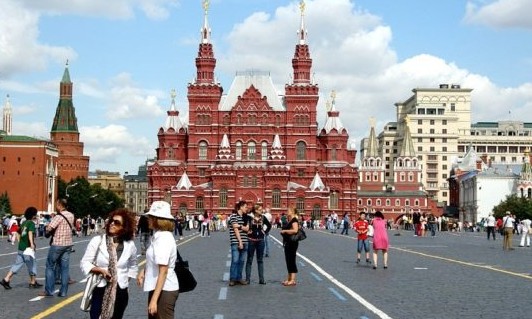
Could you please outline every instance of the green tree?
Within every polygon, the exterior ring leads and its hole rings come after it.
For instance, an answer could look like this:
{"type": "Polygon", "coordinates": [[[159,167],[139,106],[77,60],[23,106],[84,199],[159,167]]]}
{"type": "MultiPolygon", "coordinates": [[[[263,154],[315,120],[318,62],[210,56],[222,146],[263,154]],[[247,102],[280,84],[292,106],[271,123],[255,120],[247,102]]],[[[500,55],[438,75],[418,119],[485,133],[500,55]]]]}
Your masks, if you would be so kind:
{"type": "Polygon", "coordinates": [[[0,195],[0,216],[10,215],[13,213],[12,210],[10,203],[9,197],[7,191],[0,195]]]}
{"type": "Polygon", "coordinates": [[[119,208],[124,207],[124,200],[119,197],[112,191],[104,189],[99,185],[90,185],[88,181],[83,177],[79,177],[70,181],[68,184],[61,180],[59,180],[58,187],[58,193],[60,198],[67,198],[68,204],[68,209],[77,217],[85,216],[90,214],[93,218],[101,217],[106,218],[109,213],[114,210],[119,208]],[[68,197],[66,192],[68,186],[68,197]]]}
{"type": "Polygon", "coordinates": [[[515,214],[517,219],[523,219],[527,218],[532,219],[532,201],[527,198],[519,197],[515,194],[507,196],[505,200],[501,201],[500,203],[493,208],[493,210],[495,217],[503,217],[508,210],[513,214],[515,214]]]}

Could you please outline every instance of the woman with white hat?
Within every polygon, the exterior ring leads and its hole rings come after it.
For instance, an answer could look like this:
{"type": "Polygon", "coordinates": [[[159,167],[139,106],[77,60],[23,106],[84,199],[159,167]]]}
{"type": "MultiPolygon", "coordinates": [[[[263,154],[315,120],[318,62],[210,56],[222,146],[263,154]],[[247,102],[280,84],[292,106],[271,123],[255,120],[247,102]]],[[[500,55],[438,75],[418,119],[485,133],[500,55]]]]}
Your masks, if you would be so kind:
{"type": "Polygon", "coordinates": [[[154,201],[147,213],[149,220],[149,227],[154,231],[151,243],[146,252],[146,265],[144,269],[140,271],[137,277],[137,282],[139,286],[143,286],[144,291],[149,292],[148,299],[148,318],[153,319],[159,319],[174,318],[174,311],[176,302],[178,297],[179,285],[174,267],[177,257],[177,250],[174,238],[172,233],[174,229],[174,218],[171,213],[170,205],[166,202],[162,201],[154,201]]]}

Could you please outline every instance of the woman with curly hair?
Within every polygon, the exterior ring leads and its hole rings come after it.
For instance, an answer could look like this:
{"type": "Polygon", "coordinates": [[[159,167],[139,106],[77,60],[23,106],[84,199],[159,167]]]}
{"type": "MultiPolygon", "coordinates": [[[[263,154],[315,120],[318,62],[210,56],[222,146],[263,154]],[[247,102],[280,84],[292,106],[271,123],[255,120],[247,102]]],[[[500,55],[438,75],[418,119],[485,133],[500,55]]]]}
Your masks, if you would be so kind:
{"type": "Polygon", "coordinates": [[[119,319],[123,317],[129,299],[128,290],[129,278],[136,278],[138,270],[137,263],[137,250],[134,243],[133,238],[135,227],[135,221],[131,212],[126,209],[119,209],[110,213],[105,228],[105,234],[93,238],[90,242],[80,264],[82,270],[85,275],[92,273],[100,274],[102,279],[98,286],[94,289],[91,302],[90,315],[90,319],[95,319],[99,318],[106,319],[119,319]]]}

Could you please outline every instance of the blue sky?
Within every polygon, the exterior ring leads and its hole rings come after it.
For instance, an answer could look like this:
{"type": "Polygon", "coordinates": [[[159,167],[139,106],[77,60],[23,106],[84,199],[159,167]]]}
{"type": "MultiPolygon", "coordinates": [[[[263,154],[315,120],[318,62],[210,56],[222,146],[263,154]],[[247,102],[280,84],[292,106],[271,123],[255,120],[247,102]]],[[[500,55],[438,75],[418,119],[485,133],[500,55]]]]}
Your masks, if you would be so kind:
{"type": "MultiPolygon", "coordinates": [[[[164,123],[172,89],[177,89],[177,107],[184,118],[187,113],[186,86],[193,80],[203,11],[200,0],[40,0],[6,0],[0,2],[0,106],[4,105],[8,93],[14,112],[13,134],[48,137],[58,100],[59,84],[67,58],[74,87],[74,102],[85,153],[91,156],[90,168],[133,173],[148,158],[154,157],[158,130],[164,123]]],[[[532,122],[532,18],[532,0],[427,1],[423,0],[307,0],[305,18],[315,77],[320,87],[319,114],[324,119],[326,101],[333,89],[337,92],[336,105],[344,124],[357,142],[369,133],[369,117],[376,117],[379,132],[386,122],[395,120],[395,102],[408,100],[414,87],[436,87],[441,83],[455,83],[474,89],[472,98],[473,122],[515,119],[532,122]]],[[[275,84],[281,92],[288,81],[300,17],[297,1],[265,0],[211,0],[208,17],[217,61],[216,75],[227,93],[236,70],[255,69],[270,71],[275,84]]]]}

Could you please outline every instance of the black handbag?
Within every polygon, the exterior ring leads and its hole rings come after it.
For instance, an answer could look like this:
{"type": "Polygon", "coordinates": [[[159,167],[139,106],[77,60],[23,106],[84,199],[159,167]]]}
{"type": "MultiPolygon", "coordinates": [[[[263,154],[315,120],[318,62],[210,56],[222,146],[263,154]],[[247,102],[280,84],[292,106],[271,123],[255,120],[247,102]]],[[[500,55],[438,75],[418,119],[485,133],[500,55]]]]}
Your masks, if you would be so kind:
{"type": "Polygon", "coordinates": [[[302,227],[299,227],[297,234],[291,235],[291,241],[296,242],[301,241],[307,238],[307,236],[305,232],[302,227]]]}
{"type": "Polygon", "coordinates": [[[181,293],[188,292],[194,290],[197,285],[197,282],[189,269],[189,265],[188,261],[183,260],[178,249],[177,251],[177,257],[175,265],[175,270],[179,284],[179,292],[181,293]]]}

